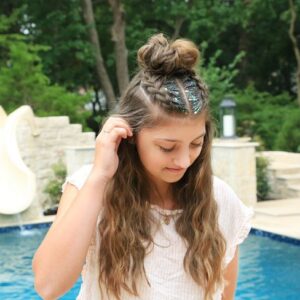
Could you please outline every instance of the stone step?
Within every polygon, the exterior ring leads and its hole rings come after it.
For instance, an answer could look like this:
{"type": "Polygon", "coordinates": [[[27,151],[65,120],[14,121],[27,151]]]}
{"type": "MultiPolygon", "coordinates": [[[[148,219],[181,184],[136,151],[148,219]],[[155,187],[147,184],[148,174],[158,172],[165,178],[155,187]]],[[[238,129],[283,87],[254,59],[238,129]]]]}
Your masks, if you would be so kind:
{"type": "Polygon", "coordinates": [[[275,164],[271,164],[268,169],[272,172],[276,174],[276,178],[277,177],[284,175],[291,175],[300,174],[300,164],[295,164],[295,165],[274,163],[275,164]]]}
{"type": "Polygon", "coordinates": [[[298,174],[286,175],[282,175],[277,177],[277,180],[282,181],[288,184],[299,185],[300,187],[300,173],[298,174]]]}
{"type": "Polygon", "coordinates": [[[275,217],[286,216],[299,215],[300,217],[300,197],[298,198],[291,198],[278,200],[274,200],[264,201],[258,202],[254,208],[255,214],[255,216],[263,216],[271,218],[275,217]]]}
{"type": "Polygon", "coordinates": [[[80,124],[70,124],[68,130],[71,134],[81,134],[82,132],[82,125],[80,124]]]}
{"type": "Polygon", "coordinates": [[[290,191],[289,195],[295,197],[300,197],[300,185],[288,185],[289,193],[290,191]]]}
{"type": "Polygon", "coordinates": [[[298,185],[289,185],[289,188],[299,191],[300,191],[300,186],[298,185]]]}
{"type": "Polygon", "coordinates": [[[82,131],[81,136],[89,140],[91,140],[95,142],[95,133],[93,132],[83,132],[82,131]]]}
{"type": "Polygon", "coordinates": [[[70,121],[68,116],[52,116],[48,117],[35,117],[35,120],[39,128],[50,127],[59,127],[63,128],[70,125],[70,121]]]}
{"type": "Polygon", "coordinates": [[[265,151],[261,154],[265,157],[272,163],[277,163],[281,162],[285,164],[300,164],[300,153],[296,153],[281,151],[265,151]]]}
{"type": "Polygon", "coordinates": [[[88,145],[93,146],[95,145],[95,136],[94,132],[82,132],[78,138],[78,141],[81,141],[79,142],[84,143],[88,145]]]}

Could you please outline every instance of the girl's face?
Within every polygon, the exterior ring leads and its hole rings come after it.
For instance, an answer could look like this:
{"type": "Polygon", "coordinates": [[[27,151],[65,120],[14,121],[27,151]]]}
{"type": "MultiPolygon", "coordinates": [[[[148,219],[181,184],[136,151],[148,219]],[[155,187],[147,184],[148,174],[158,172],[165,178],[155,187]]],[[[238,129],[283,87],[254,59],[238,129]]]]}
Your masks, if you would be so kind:
{"type": "Polygon", "coordinates": [[[136,141],[137,150],[141,161],[145,169],[153,183],[159,186],[166,183],[168,184],[176,182],[182,178],[186,171],[193,163],[199,155],[201,151],[205,133],[205,115],[201,114],[198,118],[182,118],[170,117],[164,124],[149,128],[144,128],[137,134],[136,141]]]}

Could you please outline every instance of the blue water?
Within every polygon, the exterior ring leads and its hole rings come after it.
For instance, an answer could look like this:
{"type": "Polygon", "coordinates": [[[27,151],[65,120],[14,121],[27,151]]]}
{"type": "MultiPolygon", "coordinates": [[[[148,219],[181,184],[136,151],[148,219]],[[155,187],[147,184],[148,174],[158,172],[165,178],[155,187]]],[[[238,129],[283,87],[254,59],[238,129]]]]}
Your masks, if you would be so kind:
{"type": "MultiPolygon", "coordinates": [[[[41,299],[34,290],[33,279],[33,275],[31,265],[32,258],[37,248],[41,242],[48,229],[49,228],[36,228],[28,230],[4,232],[0,233],[0,300],[26,300],[41,299]]],[[[80,277],[78,281],[75,285],[69,292],[59,299],[68,300],[74,300],[79,291],[80,283],[80,277]]]]}
{"type": "MultiPolygon", "coordinates": [[[[266,237],[250,235],[246,241],[240,246],[240,265],[238,285],[236,295],[236,300],[284,300],[282,299],[296,300],[300,299],[300,246],[272,240],[266,237]]],[[[1,232],[0,237],[0,300],[23,300],[40,299],[34,290],[33,283],[33,277],[31,267],[31,260],[36,249],[42,240],[48,228],[35,228],[21,232],[17,231],[1,232]]],[[[67,300],[74,300],[79,291],[81,281],[80,277],[74,287],[60,299],[67,300]]]]}
{"type": "Polygon", "coordinates": [[[238,288],[237,287],[236,299],[241,300],[251,300],[255,299],[262,300],[300,300],[300,246],[277,241],[266,237],[250,235],[240,248],[240,258],[238,288]]]}

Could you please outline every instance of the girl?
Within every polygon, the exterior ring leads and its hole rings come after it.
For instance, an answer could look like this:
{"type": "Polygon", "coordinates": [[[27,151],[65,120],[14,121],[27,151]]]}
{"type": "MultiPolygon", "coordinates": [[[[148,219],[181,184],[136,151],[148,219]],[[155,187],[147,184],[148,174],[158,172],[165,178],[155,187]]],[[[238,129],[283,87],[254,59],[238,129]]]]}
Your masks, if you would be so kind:
{"type": "Polygon", "coordinates": [[[199,55],[198,49],[191,41],[179,39],[171,43],[160,33],[152,37],[138,52],[139,71],[132,80],[120,101],[117,113],[108,118],[97,138],[94,162],[91,166],[85,166],[66,180],[57,216],[33,259],[36,291],[45,299],[56,299],[71,288],[82,272],[83,282],[77,300],[119,299],[166,300],[184,299],[227,300],[234,298],[238,266],[238,246],[249,234],[252,211],[243,205],[228,185],[211,174],[211,148],[213,129],[208,104],[208,94],[206,86],[194,71],[199,55]]]}

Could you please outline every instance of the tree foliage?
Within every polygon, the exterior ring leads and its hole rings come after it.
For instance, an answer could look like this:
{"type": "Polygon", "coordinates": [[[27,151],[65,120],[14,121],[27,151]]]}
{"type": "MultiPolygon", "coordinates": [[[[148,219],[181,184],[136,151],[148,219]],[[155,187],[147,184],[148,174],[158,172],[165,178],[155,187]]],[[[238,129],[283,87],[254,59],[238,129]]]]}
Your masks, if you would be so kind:
{"type": "MultiPolygon", "coordinates": [[[[98,33],[105,67],[114,90],[115,95],[119,95],[119,80],[117,74],[117,61],[115,53],[116,40],[112,31],[115,21],[116,12],[111,5],[113,2],[121,5],[125,28],[125,46],[128,50],[128,66],[129,78],[136,72],[136,51],[151,34],[158,32],[163,32],[172,38],[185,37],[194,41],[201,49],[203,57],[200,72],[209,85],[213,110],[216,118],[220,101],[227,93],[235,97],[238,105],[238,135],[249,135],[261,142],[266,149],[283,149],[294,151],[295,146],[288,143],[288,148],[282,148],[288,135],[282,132],[283,128],[291,128],[287,121],[298,108],[295,100],[297,92],[296,79],[297,66],[292,43],[288,34],[291,18],[289,1],[257,0],[217,0],[213,1],[179,0],[153,0],[149,1],[127,0],[117,1],[93,0],[95,23],[98,33]]],[[[30,100],[41,113],[54,112],[71,114],[77,119],[84,99],[72,93],[82,87],[88,90],[100,91],[101,87],[97,79],[94,56],[87,32],[88,28],[84,21],[81,0],[56,0],[52,1],[40,0],[0,1],[0,11],[7,19],[2,18],[0,24],[0,101],[9,107],[15,103],[30,100]],[[48,97],[63,100],[52,100],[44,110],[48,97]]],[[[293,31],[298,44],[300,22],[296,22],[293,31]]],[[[296,15],[300,13],[300,0],[294,0],[296,15]]],[[[93,111],[91,123],[95,122],[98,112],[93,111]]],[[[297,134],[291,135],[299,146],[297,134]]]]}
{"type": "Polygon", "coordinates": [[[50,80],[43,72],[43,68],[41,59],[39,55],[40,51],[48,51],[49,47],[33,44],[27,41],[26,36],[20,34],[14,34],[6,33],[13,22],[12,19],[0,15],[0,30],[1,52],[0,87],[0,104],[9,112],[21,105],[31,105],[34,111],[39,115],[69,115],[73,121],[84,123],[84,115],[86,114],[83,110],[83,104],[87,99],[74,93],[69,92],[64,88],[55,84],[51,84],[50,80]]]}

